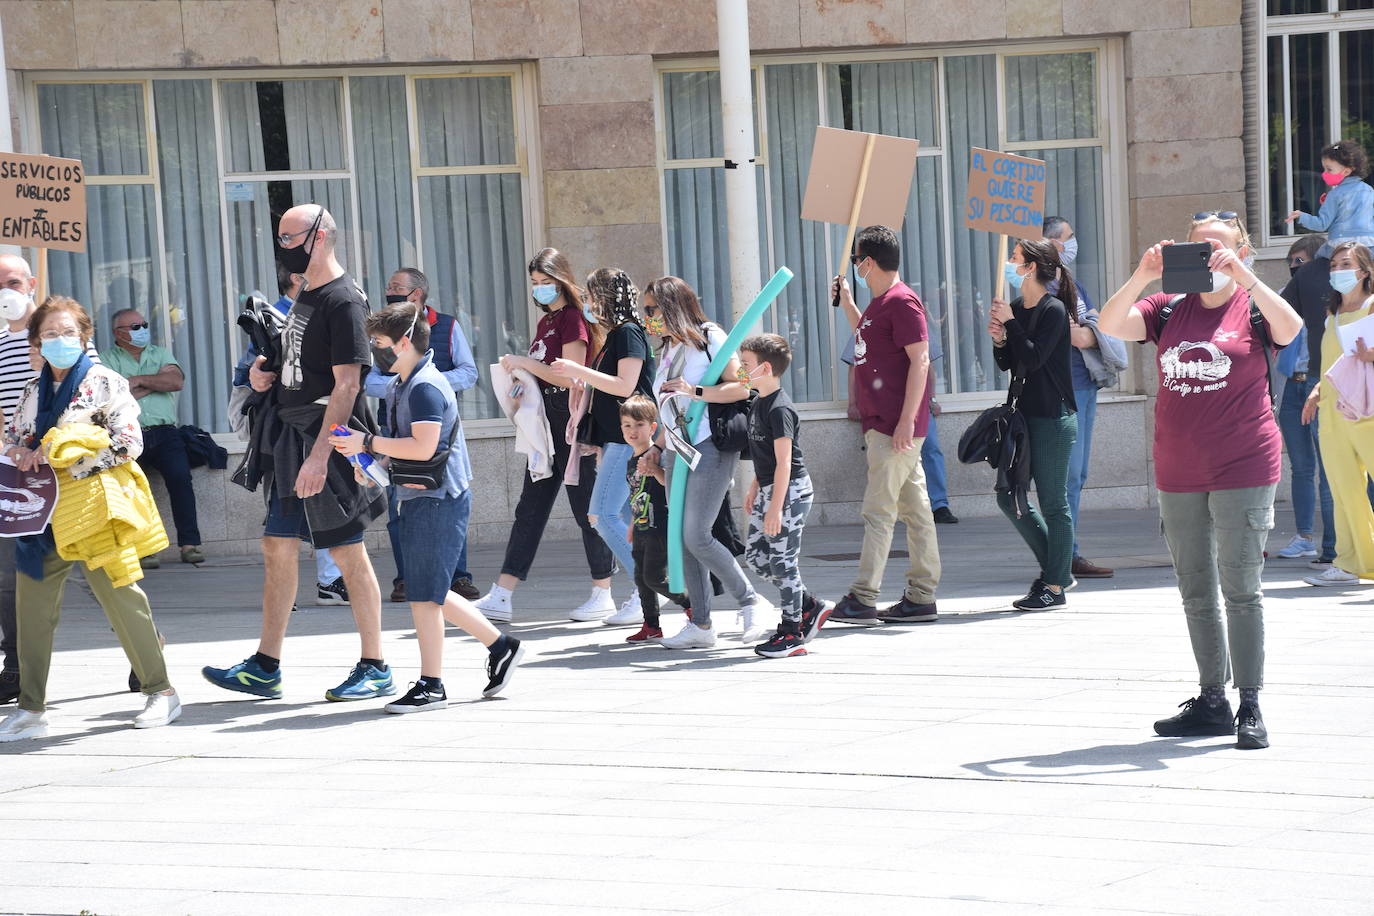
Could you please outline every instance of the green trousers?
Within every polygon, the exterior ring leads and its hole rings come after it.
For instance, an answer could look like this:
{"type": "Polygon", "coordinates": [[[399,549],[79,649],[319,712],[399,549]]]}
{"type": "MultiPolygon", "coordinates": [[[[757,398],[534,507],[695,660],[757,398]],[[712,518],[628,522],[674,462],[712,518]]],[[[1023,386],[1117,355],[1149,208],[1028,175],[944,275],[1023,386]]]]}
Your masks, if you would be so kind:
{"type": "Polygon", "coordinates": [[[1041,577],[1046,584],[1067,588],[1072,581],[1071,568],[1073,553],[1074,526],[1067,495],[1068,464],[1077,433],[1077,420],[1071,411],[1056,418],[1026,416],[1032,478],[1039,510],[1033,503],[1025,515],[1017,519],[1015,504],[1008,493],[998,492],[998,505],[1031,549],[1041,569],[1041,577]]]}
{"type": "MultiPolygon", "coordinates": [[[[54,634],[58,624],[65,585],[74,562],[62,559],[54,549],[44,560],[44,577],[38,581],[20,572],[17,576],[16,594],[21,692],[18,707],[35,713],[44,711],[54,634]]],[[[141,684],[144,693],[149,695],[168,690],[170,686],[163,654],[147,597],[136,583],[116,588],[106,572],[83,565],[87,581],[105,613],[141,684]]]]}

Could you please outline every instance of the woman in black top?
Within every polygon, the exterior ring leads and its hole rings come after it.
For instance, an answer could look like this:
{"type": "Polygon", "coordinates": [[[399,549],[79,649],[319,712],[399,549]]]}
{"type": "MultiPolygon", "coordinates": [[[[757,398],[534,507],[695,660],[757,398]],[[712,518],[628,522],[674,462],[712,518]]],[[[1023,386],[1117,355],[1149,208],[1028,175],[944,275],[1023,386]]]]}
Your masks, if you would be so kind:
{"type": "Polygon", "coordinates": [[[998,505],[1033,551],[1041,571],[1026,597],[1012,604],[1018,610],[1043,610],[1066,605],[1064,590],[1072,584],[1073,524],[1067,497],[1068,465],[1077,430],[1071,372],[1070,316],[1076,314],[1075,287],[1072,276],[1062,264],[1053,241],[1019,241],[1004,268],[1008,284],[1021,295],[1009,305],[999,298],[993,301],[988,328],[997,366],[1025,379],[1018,406],[1026,420],[1031,478],[1035,485],[1039,510],[1032,506],[1022,515],[1008,491],[997,492],[998,505]],[[1060,299],[1046,290],[1056,280],[1060,299]]]}
{"type": "MultiPolygon", "coordinates": [[[[636,570],[627,534],[630,519],[629,488],[625,475],[619,472],[634,452],[622,436],[619,409],[624,400],[636,392],[651,397],[655,368],[648,336],[640,323],[637,307],[639,292],[625,271],[602,267],[588,276],[586,286],[589,303],[589,318],[607,331],[604,344],[589,367],[573,360],[555,359],[552,369],[585,384],[590,402],[579,428],[578,441],[601,448],[598,468],[611,468],[611,473],[598,473],[588,509],[588,518],[632,580],[636,570]]],[[[632,625],[644,623],[640,599],[637,591],[623,604],[618,612],[602,621],[609,625],[632,625]]]]}

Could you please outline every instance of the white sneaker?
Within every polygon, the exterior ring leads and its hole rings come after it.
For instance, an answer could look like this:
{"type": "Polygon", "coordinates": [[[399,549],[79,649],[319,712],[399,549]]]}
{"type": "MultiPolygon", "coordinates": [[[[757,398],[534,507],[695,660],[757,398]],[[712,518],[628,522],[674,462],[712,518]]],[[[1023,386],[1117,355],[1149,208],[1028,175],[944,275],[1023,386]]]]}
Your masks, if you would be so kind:
{"type": "Polygon", "coordinates": [[[20,709],[16,709],[0,722],[0,742],[11,742],[25,739],[45,737],[48,733],[48,724],[45,713],[38,713],[20,709]]]}
{"type": "Polygon", "coordinates": [[[1293,536],[1289,543],[1277,552],[1276,556],[1283,559],[1316,558],[1319,553],[1312,538],[1299,534],[1293,536]]]}
{"type": "Polygon", "coordinates": [[[610,626],[619,626],[638,625],[644,622],[642,607],[637,589],[621,606],[617,612],[603,620],[603,624],[610,626]]]}
{"type": "Polygon", "coordinates": [[[1303,581],[1314,586],[1332,587],[1357,585],[1361,584],[1360,577],[1332,565],[1319,575],[1305,577],[1303,581]]]}
{"type": "Polygon", "coordinates": [[[491,622],[511,622],[512,615],[511,591],[493,583],[489,592],[478,599],[474,604],[475,608],[491,622]]]}
{"type": "Polygon", "coordinates": [[[147,697],[145,708],[133,721],[133,727],[140,729],[164,726],[176,720],[181,715],[182,709],[178,695],[174,691],[170,693],[158,693],[147,697]]]}
{"type": "Polygon", "coordinates": [[[714,648],[716,641],[716,636],[714,628],[702,628],[689,621],[680,632],[673,636],[660,639],[657,643],[665,649],[714,648]]]}
{"type": "Polygon", "coordinates": [[[756,595],[755,599],[741,608],[737,616],[742,628],[740,638],[743,643],[755,643],[770,637],[775,631],[780,619],[778,609],[764,598],[756,595]]]}
{"type": "Polygon", "coordinates": [[[610,589],[593,586],[591,594],[586,602],[571,611],[569,615],[571,620],[578,622],[600,621],[616,613],[617,609],[610,589]]]}

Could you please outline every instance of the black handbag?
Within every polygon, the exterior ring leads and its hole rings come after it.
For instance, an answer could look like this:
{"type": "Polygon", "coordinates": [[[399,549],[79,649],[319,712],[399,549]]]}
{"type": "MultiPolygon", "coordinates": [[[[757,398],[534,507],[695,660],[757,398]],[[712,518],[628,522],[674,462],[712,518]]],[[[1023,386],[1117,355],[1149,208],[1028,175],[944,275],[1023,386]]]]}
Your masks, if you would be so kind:
{"type": "MultiPolygon", "coordinates": [[[[445,447],[437,450],[431,458],[422,460],[391,458],[388,471],[392,485],[399,486],[418,485],[420,489],[435,490],[443,487],[446,477],[447,462],[461,423],[460,418],[456,418],[445,447]]],[[[390,428],[394,431],[396,427],[395,409],[393,405],[390,428]]]]}
{"type": "MultiPolygon", "coordinates": [[[[1024,368],[1018,364],[1012,375],[1005,402],[986,409],[972,423],[961,436],[958,448],[958,457],[961,463],[974,464],[985,461],[995,468],[1001,466],[1003,446],[1018,408],[1018,404],[1025,380],[1024,368]]],[[[1027,330],[1027,336],[1033,335],[1042,311],[1037,307],[1033,312],[1027,330]]]]}
{"type": "MultiPolygon", "coordinates": [[[[707,402],[707,417],[710,427],[711,441],[719,452],[743,452],[749,448],[748,420],[749,412],[749,398],[740,401],[725,403],[707,402]]],[[[706,349],[708,360],[714,360],[708,343],[706,349]]]]}

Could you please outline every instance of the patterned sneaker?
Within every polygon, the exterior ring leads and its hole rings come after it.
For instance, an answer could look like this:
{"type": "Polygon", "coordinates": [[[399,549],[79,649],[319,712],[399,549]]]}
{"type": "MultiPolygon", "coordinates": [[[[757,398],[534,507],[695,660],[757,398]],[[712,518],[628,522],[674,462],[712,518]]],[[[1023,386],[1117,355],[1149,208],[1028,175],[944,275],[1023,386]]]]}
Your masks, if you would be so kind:
{"type": "Polygon", "coordinates": [[[809,642],[817,635],[834,610],[834,605],[809,595],[805,595],[801,619],[801,631],[803,642],[809,642]]]}
{"type": "Polygon", "coordinates": [[[1316,558],[1319,553],[1312,538],[1298,534],[1293,537],[1287,545],[1276,553],[1276,557],[1287,559],[1316,558]]]}
{"type": "Polygon", "coordinates": [[[645,644],[659,640],[663,638],[663,632],[660,628],[654,627],[644,624],[638,632],[626,638],[626,642],[632,644],[645,644]]]}
{"type": "Polygon", "coordinates": [[[317,606],[343,606],[349,604],[349,597],[343,578],[339,577],[331,583],[325,584],[317,584],[317,606]]]}
{"type": "Polygon", "coordinates": [[[762,644],[755,647],[756,655],[767,658],[778,658],[798,656],[803,656],[808,654],[799,624],[784,621],[779,626],[777,630],[771,638],[762,644]]]}
{"type": "Polygon", "coordinates": [[[360,662],[354,666],[347,678],[338,686],[327,691],[325,695],[327,700],[339,702],[361,700],[393,695],[397,692],[390,667],[383,671],[372,665],[360,662]]]}
{"type": "Polygon", "coordinates": [[[435,690],[418,682],[413,682],[404,696],[398,700],[384,706],[384,711],[393,714],[403,714],[444,709],[448,704],[446,692],[442,685],[435,690]]]}
{"type": "Polygon", "coordinates": [[[282,698],[282,676],[279,668],[277,672],[267,673],[253,656],[238,664],[226,669],[218,669],[206,666],[202,670],[203,677],[211,683],[226,689],[271,699],[282,698]]]}
{"type": "Polygon", "coordinates": [[[488,683],[483,691],[483,696],[489,698],[498,695],[508,684],[514,669],[523,657],[524,652],[520,639],[506,635],[502,644],[499,639],[493,646],[494,651],[490,650],[487,663],[488,683]],[[502,645],[501,649],[494,649],[498,645],[502,645]]]}

